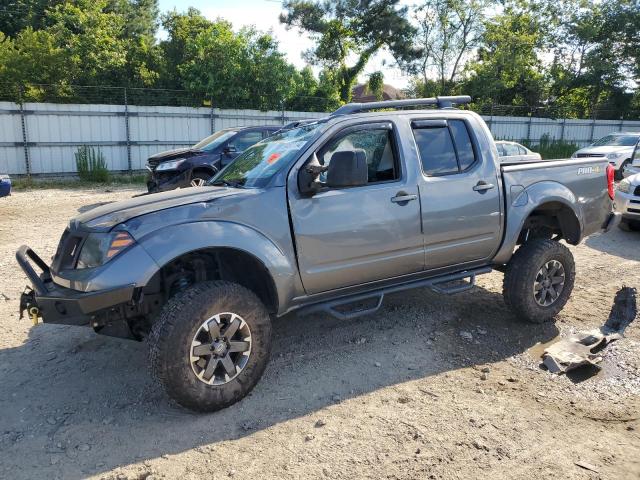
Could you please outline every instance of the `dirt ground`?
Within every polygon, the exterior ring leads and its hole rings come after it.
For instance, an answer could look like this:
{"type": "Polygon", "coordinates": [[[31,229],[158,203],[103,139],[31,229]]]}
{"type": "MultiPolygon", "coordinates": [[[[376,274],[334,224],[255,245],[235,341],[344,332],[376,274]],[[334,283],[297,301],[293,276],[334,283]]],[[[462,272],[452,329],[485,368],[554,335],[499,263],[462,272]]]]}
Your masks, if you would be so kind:
{"type": "Polygon", "coordinates": [[[30,244],[45,260],[51,257],[67,221],[81,210],[103,202],[127,198],[137,192],[131,189],[93,190],[22,191],[0,201],[0,478],[207,479],[239,478],[282,479],[314,478],[461,479],[485,478],[640,479],[640,320],[630,325],[624,337],[604,350],[603,370],[597,375],[555,376],[539,368],[542,345],[570,332],[598,327],[607,320],[616,291],[624,285],[640,287],[640,233],[613,232],[591,237],[573,250],[578,274],[572,298],[555,323],[538,326],[521,323],[506,309],[501,296],[502,273],[496,272],[480,278],[476,290],[446,298],[424,290],[392,295],[379,313],[344,323],[322,314],[302,318],[293,314],[275,321],[272,361],[250,397],[216,414],[194,414],[171,403],[147,374],[145,344],[99,336],[86,328],[44,325],[31,328],[29,320],[18,320],[18,297],[27,281],[15,262],[14,253],[22,243],[30,244]]]}

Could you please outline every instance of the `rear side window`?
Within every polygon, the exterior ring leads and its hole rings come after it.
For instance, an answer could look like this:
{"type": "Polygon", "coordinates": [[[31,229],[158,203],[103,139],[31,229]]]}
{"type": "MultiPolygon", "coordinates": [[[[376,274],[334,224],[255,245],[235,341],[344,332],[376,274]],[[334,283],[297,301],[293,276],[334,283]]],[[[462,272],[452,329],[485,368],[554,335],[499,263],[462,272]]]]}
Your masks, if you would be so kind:
{"type": "Polygon", "coordinates": [[[448,124],[453,136],[458,156],[458,162],[462,171],[467,170],[475,161],[474,149],[465,122],[461,120],[450,120],[448,124]]]}
{"type": "Polygon", "coordinates": [[[426,128],[414,130],[414,135],[418,148],[424,171],[428,175],[441,175],[455,173],[459,171],[450,131],[446,128],[426,128]]]}
{"type": "Polygon", "coordinates": [[[446,126],[421,128],[414,125],[414,135],[425,174],[432,176],[454,174],[467,170],[475,163],[475,151],[465,122],[461,120],[448,120],[446,126]]]}

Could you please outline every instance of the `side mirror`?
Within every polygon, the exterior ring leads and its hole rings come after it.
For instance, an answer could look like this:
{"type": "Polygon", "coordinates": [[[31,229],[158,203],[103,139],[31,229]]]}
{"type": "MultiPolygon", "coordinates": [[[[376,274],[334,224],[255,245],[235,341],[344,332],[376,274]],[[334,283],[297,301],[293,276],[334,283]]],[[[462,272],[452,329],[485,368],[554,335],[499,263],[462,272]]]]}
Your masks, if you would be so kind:
{"type": "Polygon", "coordinates": [[[235,146],[231,145],[227,145],[223,150],[223,153],[228,155],[237,152],[237,148],[235,146]]]}
{"type": "Polygon", "coordinates": [[[327,180],[326,185],[331,188],[340,188],[366,185],[368,181],[368,167],[366,159],[366,152],[361,149],[356,149],[352,151],[342,151],[336,152],[332,155],[327,172],[327,180]]]}

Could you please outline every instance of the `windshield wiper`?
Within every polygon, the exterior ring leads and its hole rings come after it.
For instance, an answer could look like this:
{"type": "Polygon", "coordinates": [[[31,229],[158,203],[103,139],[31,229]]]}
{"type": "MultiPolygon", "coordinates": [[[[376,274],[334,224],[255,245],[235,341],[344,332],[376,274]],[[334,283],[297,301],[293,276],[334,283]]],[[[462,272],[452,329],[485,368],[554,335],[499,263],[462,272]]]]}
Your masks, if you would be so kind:
{"type": "Polygon", "coordinates": [[[242,184],[241,183],[223,179],[219,179],[214,182],[209,184],[209,185],[213,186],[224,185],[229,186],[235,188],[242,188],[242,184]]]}

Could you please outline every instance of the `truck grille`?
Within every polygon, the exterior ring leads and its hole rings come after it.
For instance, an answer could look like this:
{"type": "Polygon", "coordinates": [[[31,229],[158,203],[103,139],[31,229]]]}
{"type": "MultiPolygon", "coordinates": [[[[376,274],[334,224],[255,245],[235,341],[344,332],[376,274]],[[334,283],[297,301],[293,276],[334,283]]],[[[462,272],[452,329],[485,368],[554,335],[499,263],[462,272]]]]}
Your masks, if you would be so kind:
{"type": "Polygon", "coordinates": [[[578,155],[577,153],[577,158],[598,158],[605,157],[605,154],[593,153],[579,153],[578,155]]]}

